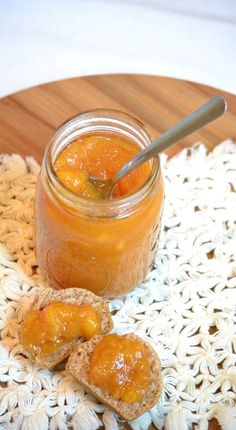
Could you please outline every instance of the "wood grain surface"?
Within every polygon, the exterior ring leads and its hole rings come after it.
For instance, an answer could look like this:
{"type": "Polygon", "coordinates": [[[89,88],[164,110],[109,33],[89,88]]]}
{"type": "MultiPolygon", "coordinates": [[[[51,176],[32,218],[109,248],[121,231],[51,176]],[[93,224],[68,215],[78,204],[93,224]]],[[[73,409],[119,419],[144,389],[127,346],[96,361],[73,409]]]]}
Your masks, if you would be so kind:
{"type": "MultiPolygon", "coordinates": [[[[33,155],[40,163],[46,146],[56,127],[70,117],[86,110],[101,108],[109,108],[121,110],[132,114],[144,123],[153,136],[157,136],[197,108],[211,97],[218,94],[224,95],[228,104],[228,112],[222,117],[203,129],[170,148],[167,153],[172,156],[182,148],[190,145],[198,140],[202,140],[210,150],[221,141],[230,137],[236,140],[236,96],[210,87],[179,80],[159,77],[136,75],[105,75],[71,79],[47,84],[16,93],[0,100],[0,153],[17,153],[23,155],[33,155]]],[[[216,420],[211,420],[208,430],[221,430],[216,420]]],[[[129,427],[125,425],[121,429],[128,429],[129,427]]],[[[153,425],[150,429],[154,429],[153,425]]]]}
{"type": "Polygon", "coordinates": [[[236,96],[208,87],[179,80],[165,78],[134,75],[107,75],[72,79],[51,83],[16,93],[0,100],[0,152],[15,152],[25,155],[32,155],[40,162],[47,144],[56,127],[70,117],[83,111],[96,108],[111,108],[121,110],[132,114],[142,121],[155,137],[159,135],[186,115],[190,113],[215,94],[223,94],[228,102],[228,111],[224,116],[193,135],[185,139],[180,143],[172,146],[168,153],[173,156],[181,147],[190,145],[200,139],[206,143],[209,149],[213,148],[221,140],[229,137],[236,138],[236,96]]]}

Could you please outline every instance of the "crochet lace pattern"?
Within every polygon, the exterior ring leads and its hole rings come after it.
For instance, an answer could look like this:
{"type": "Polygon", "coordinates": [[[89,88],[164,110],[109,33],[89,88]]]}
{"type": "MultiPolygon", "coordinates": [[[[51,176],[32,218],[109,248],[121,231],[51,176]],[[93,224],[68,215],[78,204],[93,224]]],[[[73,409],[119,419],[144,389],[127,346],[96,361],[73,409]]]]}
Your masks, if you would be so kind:
{"type": "MultiPolygon", "coordinates": [[[[154,408],[129,424],[133,430],[147,430],[152,422],[159,430],[207,430],[209,420],[215,417],[224,430],[236,430],[236,269],[236,145],[228,139],[209,153],[201,142],[190,149],[185,149],[168,161],[163,154],[162,161],[166,197],[159,248],[155,264],[146,281],[124,297],[110,301],[116,331],[120,334],[134,332],[152,344],[161,359],[164,387],[161,399],[154,408]]],[[[65,430],[71,427],[76,430],[95,430],[104,424],[106,430],[118,430],[118,418],[89,394],[64,370],[52,371],[39,368],[22,355],[18,337],[18,327],[35,294],[43,287],[34,251],[34,203],[35,189],[39,166],[32,157],[24,159],[17,155],[0,155],[0,328],[1,332],[0,353],[0,430],[65,430]]]]}

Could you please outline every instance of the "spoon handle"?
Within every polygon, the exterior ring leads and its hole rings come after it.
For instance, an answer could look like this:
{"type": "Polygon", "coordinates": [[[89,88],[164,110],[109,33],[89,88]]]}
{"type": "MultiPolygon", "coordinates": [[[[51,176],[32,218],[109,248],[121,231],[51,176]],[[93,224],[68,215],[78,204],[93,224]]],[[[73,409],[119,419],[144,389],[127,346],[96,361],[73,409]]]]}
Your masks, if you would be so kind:
{"type": "Polygon", "coordinates": [[[159,138],[154,140],[153,143],[140,152],[121,168],[113,178],[113,182],[116,182],[138,167],[138,166],[147,161],[166,149],[173,144],[184,138],[220,116],[226,111],[227,107],[225,99],[221,96],[215,96],[209,101],[177,124],[177,125],[163,133],[159,138]]]}

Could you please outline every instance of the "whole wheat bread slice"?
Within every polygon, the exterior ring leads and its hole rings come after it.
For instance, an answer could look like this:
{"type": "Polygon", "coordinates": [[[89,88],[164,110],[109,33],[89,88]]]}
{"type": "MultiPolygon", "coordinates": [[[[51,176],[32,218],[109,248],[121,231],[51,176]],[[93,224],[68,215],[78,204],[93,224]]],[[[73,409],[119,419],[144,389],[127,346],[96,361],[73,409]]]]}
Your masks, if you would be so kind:
{"type": "Polygon", "coordinates": [[[121,400],[116,399],[107,391],[93,384],[89,383],[88,371],[93,350],[96,344],[101,340],[103,336],[95,336],[88,341],[75,347],[72,352],[69,358],[65,369],[72,375],[84,386],[86,390],[94,395],[100,401],[118,414],[118,415],[126,420],[133,420],[155,405],[161,395],[162,389],[161,364],[158,356],[154,350],[149,344],[133,334],[129,334],[125,336],[130,339],[135,339],[141,341],[145,348],[151,364],[151,378],[149,387],[143,398],[139,401],[132,404],[128,404],[121,400]]]}
{"type": "MultiPolygon", "coordinates": [[[[44,288],[35,298],[29,310],[28,311],[42,309],[53,301],[57,301],[68,304],[81,305],[91,304],[99,313],[101,316],[101,334],[107,334],[113,327],[113,323],[108,305],[102,298],[87,290],[76,288],[72,288],[60,290],[56,290],[49,288],[44,288]]],[[[23,354],[25,355],[42,368],[53,368],[68,357],[73,347],[79,343],[84,342],[84,338],[78,338],[68,343],[63,345],[52,354],[46,358],[43,359],[36,355],[35,356],[23,348],[23,354]]]]}

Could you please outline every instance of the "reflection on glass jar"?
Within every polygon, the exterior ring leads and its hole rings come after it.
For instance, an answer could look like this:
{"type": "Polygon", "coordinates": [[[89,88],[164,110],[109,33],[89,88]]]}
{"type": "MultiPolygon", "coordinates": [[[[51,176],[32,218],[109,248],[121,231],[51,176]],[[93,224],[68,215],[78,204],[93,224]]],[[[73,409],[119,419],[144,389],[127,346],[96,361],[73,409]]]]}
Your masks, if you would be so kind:
{"type": "Polygon", "coordinates": [[[43,275],[49,280],[54,288],[81,287],[107,297],[114,297],[124,294],[145,279],[154,260],[160,227],[160,221],[164,199],[163,184],[158,157],[130,177],[124,178],[115,191],[112,199],[104,200],[89,192],[85,182],[78,179],[81,175],[100,174],[108,177],[138,151],[150,144],[150,138],[141,123],[129,115],[116,111],[100,109],[76,116],[58,128],[46,150],[37,186],[36,201],[36,250],[38,263],[43,275]],[[105,140],[109,149],[103,148],[105,140]],[[122,149],[119,153],[119,141],[122,149]],[[93,143],[102,142],[100,146],[93,143]],[[111,156],[113,150],[116,155],[111,156]]]}

